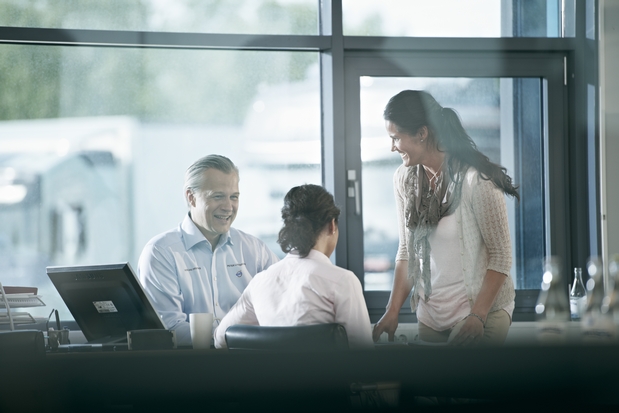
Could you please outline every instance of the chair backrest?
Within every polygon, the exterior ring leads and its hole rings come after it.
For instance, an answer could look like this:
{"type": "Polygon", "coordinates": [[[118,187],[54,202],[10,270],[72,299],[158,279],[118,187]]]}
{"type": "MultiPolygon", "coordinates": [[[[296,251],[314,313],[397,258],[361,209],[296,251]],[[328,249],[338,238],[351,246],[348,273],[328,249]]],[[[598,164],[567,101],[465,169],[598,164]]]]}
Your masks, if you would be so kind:
{"type": "Polygon", "coordinates": [[[232,350],[275,351],[309,351],[348,350],[348,340],[346,330],[342,324],[330,323],[324,324],[280,327],[274,326],[233,325],[226,330],[225,337],[228,348],[232,350]]]}

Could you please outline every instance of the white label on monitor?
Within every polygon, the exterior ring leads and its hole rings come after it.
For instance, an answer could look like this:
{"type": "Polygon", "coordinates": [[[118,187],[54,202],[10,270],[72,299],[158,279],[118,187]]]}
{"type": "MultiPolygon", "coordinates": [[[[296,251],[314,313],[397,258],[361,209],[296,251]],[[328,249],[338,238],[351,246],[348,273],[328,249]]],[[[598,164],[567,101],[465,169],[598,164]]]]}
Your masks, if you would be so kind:
{"type": "Polygon", "coordinates": [[[99,313],[111,313],[118,312],[112,301],[94,301],[96,302],[92,302],[99,313]]]}

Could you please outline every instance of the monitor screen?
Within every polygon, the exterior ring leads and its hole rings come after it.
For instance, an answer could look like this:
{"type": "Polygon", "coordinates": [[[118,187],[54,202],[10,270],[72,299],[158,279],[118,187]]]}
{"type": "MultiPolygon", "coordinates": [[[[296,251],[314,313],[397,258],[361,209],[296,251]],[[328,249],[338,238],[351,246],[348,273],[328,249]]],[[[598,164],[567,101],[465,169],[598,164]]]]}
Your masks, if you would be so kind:
{"type": "Polygon", "coordinates": [[[131,330],[152,329],[165,329],[164,325],[141,286],[132,269],[128,263],[62,267],[47,267],[47,274],[70,311],[89,343],[94,342],[103,343],[110,340],[126,337],[126,332],[131,330]]]}

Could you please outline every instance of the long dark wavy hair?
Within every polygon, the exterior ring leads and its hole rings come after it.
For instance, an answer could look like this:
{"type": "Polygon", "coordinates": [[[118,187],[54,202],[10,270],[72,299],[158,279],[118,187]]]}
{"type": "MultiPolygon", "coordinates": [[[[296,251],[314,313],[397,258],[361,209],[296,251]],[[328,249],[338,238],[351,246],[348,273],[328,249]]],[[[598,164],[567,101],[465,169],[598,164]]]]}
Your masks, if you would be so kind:
{"type": "Polygon", "coordinates": [[[320,233],[328,223],[334,219],[338,220],[341,210],[336,206],[332,195],[321,186],[310,184],[306,184],[292,188],[286,195],[281,213],[284,224],[279,233],[278,243],[286,254],[295,248],[301,257],[306,257],[315,244],[320,233]]]}
{"type": "Polygon", "coordinates": [[[457,113],[453,109],[442,107],[428,92],[413,90],[404,90],[391,98],[385,108],[383,116],[385,120],[392,122],[399,132],[413,136],[425,125],[428,130],[427,144],[442,152],[446,152],[448,170],[451,178],[455,180],[455,173],[459,170],[461,165],[474,167],[481,175],[482,179],[490,180],[505,193],[519,199],[517,187],[513,185],[511,177],[507,175],[505,168],[490,161],[488,157],[481,153],[474,142],[464,129],[457,113]]]}

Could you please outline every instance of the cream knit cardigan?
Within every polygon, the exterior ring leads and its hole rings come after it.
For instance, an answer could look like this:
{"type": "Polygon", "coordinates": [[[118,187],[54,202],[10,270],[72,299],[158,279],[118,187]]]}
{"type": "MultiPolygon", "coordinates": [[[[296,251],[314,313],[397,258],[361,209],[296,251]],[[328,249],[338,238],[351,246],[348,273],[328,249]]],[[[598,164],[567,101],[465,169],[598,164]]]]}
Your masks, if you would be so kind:
{"type": "MultiPolygon", "coordinates": [[[[500,310],[508,305],[515,297],[514,284],[510,272],[512,261],[510,234],[504,193],[494,185],[492,181],[482,179],[476,169],[470,167],[466,173],[462,186],[461,200],[455,212],[460,243],[460,250],[453,253],[460,254],[462,268],[467,296],[472,307],[481,288],[487,270],[493,270],[505,275],[505,281],[490,311],[500,310]]],[[[407,242],[407,229],[405,225],[406,194],[405,185],[408,168],[402,165],[394,173],[394,188],[398,218],[399,234],[399,248],[395,261],[408,261],[407,242]]],[[[411,310],[415,313],[419,297],[419,290],[411,298],[411,310]]]]}

